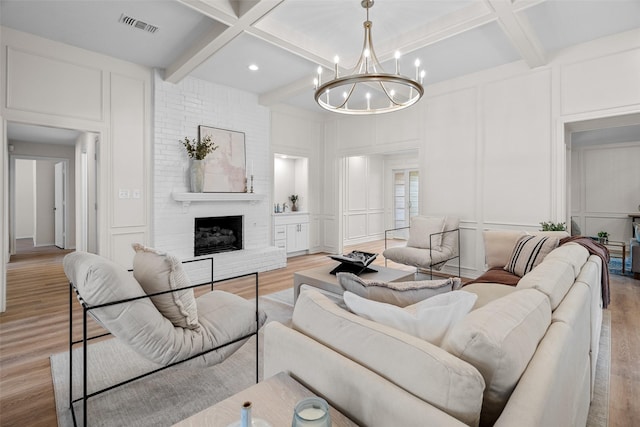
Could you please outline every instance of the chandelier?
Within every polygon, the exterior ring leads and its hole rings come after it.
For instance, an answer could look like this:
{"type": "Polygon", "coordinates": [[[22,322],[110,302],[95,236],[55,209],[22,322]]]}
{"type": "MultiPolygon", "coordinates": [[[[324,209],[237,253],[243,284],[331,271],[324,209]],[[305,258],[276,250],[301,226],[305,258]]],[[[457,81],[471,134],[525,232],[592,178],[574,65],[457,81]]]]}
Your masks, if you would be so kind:
{"type": "Polygon", "coordinates": [[[367,19],[364,23],[364,40],[362,52],[357,63],[350,73],[344,76],[339,76],[339,57],[334,57],[335,69],[334,79],[322,82],[323,67],[319,66],[317,72],[317,76],[314,80],[315,100],[322,108],[337,113],[357,115],[378,114],[401,110],[414,104],[425,94],[422,84],[426,71],[420,69],[420,62],[418,58],[415,62],[415,79],[400,74],[399,64],[400,52],[395,52],[395,73],[391,74],[384,71],[375,53],[373,46],[371,32],[372,23],[369,19],[369,9],[374,5],[374,0],[361,0],[361,6],[366,9],[366,15],[367,19]]]}

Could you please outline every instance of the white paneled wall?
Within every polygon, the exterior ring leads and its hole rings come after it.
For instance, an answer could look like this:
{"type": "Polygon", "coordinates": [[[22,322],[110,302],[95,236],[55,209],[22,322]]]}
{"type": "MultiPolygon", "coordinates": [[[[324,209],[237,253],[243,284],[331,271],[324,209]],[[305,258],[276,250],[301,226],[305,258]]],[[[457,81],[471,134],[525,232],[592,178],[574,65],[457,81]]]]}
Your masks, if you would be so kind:
{"type": "MultiPolygon", "coordinates": [[[[270,147],[270,114],[268,109],[258,104],[256,95],[192,78],[185,78],[179,85],[163,81],[160,74],[156,72],[154,78],[155,139],[154,144],[154,220],[153,245],[161,249],[170,252],[182,259],[194,258],[194,217],[244,215],[244,250],[214,255],[214,274],[216,279],[257,271],[264,271],[286,266],[285,252],[270,245],[270,237],[272,165],[270,147]],[[191,138],[197,137],[199,125],[214,127],[242,132],[245,136],[247,163],[254,165],[254,192],[263,195],[264,199],[256,203],[234,201],[193,203],[187,208],[172,198],[172,192],[189,192],[188,176],[189,160],[180,142],[185,136],[191,138]]],[[[204,264],[193,276],[194,280],[206,279],[208,272],[204,264]]]]}
{"type": "MultiPolygon", "coordinates": [[[[462,267],[464,276],[474,277],[482,273],[484,266],[483,229],[514,229],[537,230],[541,221],[567,221],[567,207],[577,202],[567,202],[567,183],[576,181],[576,171],[572,169],[572,179],[568,178],[564,125],[582,120],[640,112],[640,31],[634,31],[584,44],[556,54],[547,66],[530,69],[521,61],[426,87],[425,99],[411,109],[387,115],[352,118],[336,117],[327,123],[325,135],[328,162],[348,157],[413,150],[419,152],[420,186],[420,214],[457,216],[461,219],[462,267]]],[[[367,188],[353,183],[358,172],[365,173],[362,165],[350,160],[346,172],[348,185],[344,190],[344,206],[336,208],[344,216],[343,236],[346,242],[357,241],[369,233],[370,222],[365,220],[367,188]]],[[[627,150],[607,156],[596,175],[588,177],[596,184],[604,175],[638,183],[638,154],[627,150]]],[[[591,203],[595,212],[607,211],[603,204],[621,209],[635,209],[639,203],[637,186],[633,197],[624,195],[620,186],[612,190],[606,196],[590,195],[583,203],[591,203]],[[629,199],[629,203],[620,203],[621,198],[629,199]]],[[[602,227],[602,212],[585,224],[587,229],[602,227]]],[[[592,152],[583,162],[599,163],[599,153],[592,152]]],[[[610,223],[612,235],[617,235],[621,227],[610,223]]]]}
{"type": "Polygon", "coordinates": [[[595,237],[599,231],[608,231],[610,240],[627,242],[632,236],[631,220],[628,216],[629,213],[637,212],[640,204],[640,142],[618,144],[606,144],[583,147],[572,147],[572,216],[580,228],[581,234],[595,237]]]}
{"type": "Polygon", "coordinates": [[[381,238],[384,236],[385,223],[384,188],[384,165],[383,156],[379,155],[357,156],[347,157],[345,161],[345,179],[343,183],[345,197],[343,202],[344,210],[344,244],[349,245],[381,238]]]}
{"type": "Polygon", "coordinates": [[[289,194],[280,192],[280,188],[289,188],[301,196],[300,208],[310,214],[309,233],[309,253],[324,251],[336,252],[333,242],[337,240],[337,231],[333,232],[331,227],[337,223],[334,211],[330,209],[334,202],[333,198],[337,195],[335,190],[329,193],[329,201],[322,192],[330,184],[326,181],[338,179],[333,172],[324,171],[326,165],[323,157],[324,141],[324,135],[323,116],[286,106],[272,107],[271,116],[271,152],[302,158],[291,165],[296,170],[292,171],[296,181],[288,184],[282,183],[283,176],[277,177],[274,169],[274,179],[280,179],[280,183],[274,181],[275,192],[271,203],[282,203],[289,194]]]}

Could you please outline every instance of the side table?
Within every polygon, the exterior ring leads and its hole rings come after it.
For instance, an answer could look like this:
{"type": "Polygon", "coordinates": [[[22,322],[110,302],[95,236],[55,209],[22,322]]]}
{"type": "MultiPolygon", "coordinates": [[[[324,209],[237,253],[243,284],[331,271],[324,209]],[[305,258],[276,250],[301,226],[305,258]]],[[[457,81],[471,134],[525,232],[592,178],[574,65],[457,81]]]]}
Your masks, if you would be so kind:
{"type": "MultiPolygon", "coordinates": [[[[272,427],[290,426],[293,418],[293,411],[296,403],[304,398],[315,396],[312,392],[285,373],[281,372],[218,403],[174,425],[174,427],[226,427],[240,419],[242,404],[248,401],[252,402],[252,417],[262,419],[270,423],[272,427]]],[[[358,427],[354,423],[336,409],[330,406],[332,426],[339,427],[358,427]]]]}
{"type": "Polygon", "coordinates": [[[613,241],[608,241],[605,245],[608,249],[610,245],[614,248],[612,253],[610,250],[610,254],[613,254],[618,255],[618,254],[620,250],[622,261],[622,273],[625,274],[626,249],[626,244],[625,242],[613,241]]]}

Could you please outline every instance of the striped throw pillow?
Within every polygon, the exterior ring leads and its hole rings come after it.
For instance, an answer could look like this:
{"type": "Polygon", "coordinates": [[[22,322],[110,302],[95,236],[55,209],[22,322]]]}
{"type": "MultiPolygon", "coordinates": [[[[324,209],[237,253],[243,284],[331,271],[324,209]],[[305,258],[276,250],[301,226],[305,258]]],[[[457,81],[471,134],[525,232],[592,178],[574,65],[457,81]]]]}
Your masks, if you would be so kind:
{"type": "Polygon", "coordinates": [[[525,235],[518,240],[514,248],[509,261],[503,269],[520,277],[521,277],[530,271],[539,264],[541,263],[545,256],[558,246],[559,240],[557,237],[553,237],[541,235],[537,236],[531,235],[525,235]]]}

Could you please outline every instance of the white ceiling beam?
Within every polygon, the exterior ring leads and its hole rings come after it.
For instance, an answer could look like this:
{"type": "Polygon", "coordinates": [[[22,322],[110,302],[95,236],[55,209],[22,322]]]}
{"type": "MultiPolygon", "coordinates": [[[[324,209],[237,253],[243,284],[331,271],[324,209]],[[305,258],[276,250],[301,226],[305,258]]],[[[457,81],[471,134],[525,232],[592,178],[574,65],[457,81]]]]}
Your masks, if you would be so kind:
{"type": "Polygon", "coordinates": [[[233,8],[231,4],[222,1],[204,0],[176,0],[179,2],[206,16],[226,25],[230,26],[236,23],[238,19],[238,15],[233,8]]]}
{"type": "MultiPolygon", "coordinates": [[[[396,49],[405,54],[435,43],[496,20],[497,16],[490,7],[483,3],[474,3],[474,4],[449,16],[445,24],[437,27],[425,27],[411,33],[410,37],[394,40],[395,46],[393,50],[388,50],[377,57],[383,62],[392,58],[396,49]]],[[[263,94],[259,98],[260,104],[267,106],[276,104],[300,93],[305,90],[311,90],[312,86],[313,73],[310,73],[309,78],[304,78],[287,85],[263,94]]],[[[247,31],[264,40],[289,51],[326,68],[333,69],[333,62],[314,53],[296,46],[269,33],[253,28],[247,31]]],[[[340,71],[344,73],[349,70],[341,68],[340,71]]]]}
{"type": "MultiPolygon", "coordinates": [[[[255,23],[271,12],[274,8],[281,4],[283,0],[262,0],[255,4],[252,8],[246,11],[227,28],[216,28],[205,36],[202,40],[189,50],[173,63],[165,70],[165,80],[172,83],[177,83],[185,77],[215,53],[243,32],[249,29],[255,23]]],[[[190,0],[187,4],[193,8],[203,6],[201,12],[208,15],[210,13],[217,14],[226,18],[228,23],[232,20],[229,14],[220,9],[213,6],[213,2],[200,0],[196,1],[190,0]]]]}
{"type": "Polygon", "coordinates": [[[507,37],[529,67],[533,68],[547,64],[546,54],[535,34],[524,15],[517,16],[511,3],[509,0],[486,0],[495,11],[497,15],[497,21],[507,37]]]}

